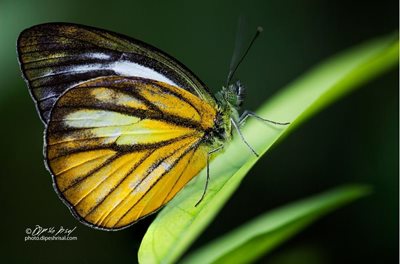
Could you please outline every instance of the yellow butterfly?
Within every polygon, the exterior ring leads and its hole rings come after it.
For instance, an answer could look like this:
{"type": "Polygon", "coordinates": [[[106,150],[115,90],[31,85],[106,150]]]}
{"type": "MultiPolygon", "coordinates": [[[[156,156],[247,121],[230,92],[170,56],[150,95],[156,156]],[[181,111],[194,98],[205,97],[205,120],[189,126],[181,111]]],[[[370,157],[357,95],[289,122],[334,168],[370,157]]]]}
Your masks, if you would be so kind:
{"type": "Polygon", "coordinates": [[[214,97],[197,77],[181,63],[158,49],[140,41],[105,30],[79,25],[63,23],[51,23],[34,26],[22,32],[18,40],[18,53],[20,65],[39,114],[45,126],[44,152],[46,165],[52,176],[55,190],[79,221],[92,227],[107,230],[119,230],[156,211],[170,200],[195,176],[207,165],[207,184],[208,182],[208,164],[211,154],[221,149],[226,141],[230,141],[234,127],[246,144],[239,128],[246,118],[255,114],[245,111],[240,117],[238,111],[243,99],[244,87],[239,83],[229,84],[214,97]]]}

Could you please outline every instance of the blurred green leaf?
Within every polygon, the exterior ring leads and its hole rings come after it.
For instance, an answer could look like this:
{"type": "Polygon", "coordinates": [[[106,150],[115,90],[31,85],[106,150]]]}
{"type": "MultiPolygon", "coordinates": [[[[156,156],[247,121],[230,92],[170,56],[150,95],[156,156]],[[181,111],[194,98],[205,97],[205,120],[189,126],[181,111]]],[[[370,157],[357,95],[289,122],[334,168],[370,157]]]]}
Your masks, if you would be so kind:
{"type": "MultiPolygon", "coordinates": [[[[258,112],[260,116],[278,121],[290,121],[292,125],[285,127],[278,127],[251,120],[245,126],[243,132],[248,141],[260,154],[264,154],[274,143],[307,119],[334,101],[375,77],[393,67],[398,63],[398,52],[399,46],[397,35],[373,40],[336,56],[312,70],[301,78],[285,88],[261,107],[258,112]]],[[[224,154],[220,155],[210,165],[211,181],[204,200],[196,207],[194,206],[199,199],[204,188],[205,176],[204,171],[192,181],[161,211],[149,228],[143,239],[138,254],[139,262],[144,263],[172,263],[177,261],[185,251],[216,215],[240,184],[241,180],[256,162],[258,158],[251,154],[237,136],[228,146],[224,154]]]]}
{"type": "Polygon", "coordinates": [[[355,185],[338,188],[289,205],[278,209],[260,216],[226,235],[198,250],[183,260],[182,263],[194,264],[197,263],[248,263],[268,252],[319,218],[335,209],[348,203],[369,193],[369,188],[361,185],[355,185]]]}

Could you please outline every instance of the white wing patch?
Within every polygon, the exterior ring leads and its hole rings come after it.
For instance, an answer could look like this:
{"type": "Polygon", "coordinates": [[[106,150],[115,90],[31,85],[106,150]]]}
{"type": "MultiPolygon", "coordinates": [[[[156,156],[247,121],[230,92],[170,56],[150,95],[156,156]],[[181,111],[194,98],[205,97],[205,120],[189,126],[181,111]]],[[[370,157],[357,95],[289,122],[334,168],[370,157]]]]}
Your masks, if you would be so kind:
{"type": "Polygon", "coordinates": [[[129,116],[125,115],[115,112],[100,110],[85,109],[83,110],[75,111],[66,116],[64,120],[65,125],[69,127],[78,128],[108,127],[115,126],[125,126],[133,124],[140,121],[140,118],[133,116],[129,116]]]}
{"type": "MultiPolygon", "coordinates": [[[[129,61],[118,61],[109,64],[101,63],[96,63],[81,65],[73,66],[61,69],[49,69],[42,74],[32,79],[33,80],[45,77],[48,77],[61,74],[74,73],[79,73],[90,72],[98,70],[112,70],[118,75],[123,76],[134,77],[138,77],[155,80],[179,87],[177,84],[165,76],[151,68],[129,61]]],[[[98,53],[92,53],[89,57],[96,58],[101,58],[109,55],[98,53]]]]}
{"type": "Polygon", "coordinates": [[[115,71],[118,75],[127,76],[138,77],[150,79],[167,83],[174,86],[179,86],[171,80],[169,79],[165,76],[159,73],[152,69],[136,63],[129,61],[118,61],[111,65],[111,69],[115,71]]]}
{"type": "Polygon", "coordinates": [[[102,59],[107,60],[111,58],[111,56],[107,54],[96,52],[94,53],[89,53],[87,56],[87,57],[95,59],[102,59]]]}

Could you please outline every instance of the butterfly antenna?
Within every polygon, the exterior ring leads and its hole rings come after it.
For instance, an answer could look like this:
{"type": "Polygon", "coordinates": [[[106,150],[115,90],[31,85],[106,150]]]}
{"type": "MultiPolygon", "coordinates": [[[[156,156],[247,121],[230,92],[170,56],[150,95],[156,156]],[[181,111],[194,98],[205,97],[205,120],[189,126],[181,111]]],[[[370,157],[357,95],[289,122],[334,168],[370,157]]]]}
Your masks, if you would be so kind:
{"type": "Polygon", "coordinates": [[[263,29],[261,26],[257,27],[257,28],[256,32],[251,41],[248,47],[245,52],[240,59],[236,65],[233,69],[231,68],[228,75],[227,79],[226,86],[228,86],[234,75],[239,66],[242,62],[246,56],[253,45],[255,41],[263,30],[263,29]]]}

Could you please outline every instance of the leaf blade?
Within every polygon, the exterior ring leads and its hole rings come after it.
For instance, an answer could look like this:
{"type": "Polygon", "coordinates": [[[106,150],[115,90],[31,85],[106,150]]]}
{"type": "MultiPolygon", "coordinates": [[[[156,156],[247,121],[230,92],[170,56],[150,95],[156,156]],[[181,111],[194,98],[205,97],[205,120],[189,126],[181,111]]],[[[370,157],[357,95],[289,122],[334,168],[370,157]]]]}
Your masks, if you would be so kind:
{"type": "MultiPolygon", "coordinates": [[[[398,41],[391,36],[372,41],[336,56],[312,70],[302,78],[289,85],[260,108],[258,112],[260,116],[280,121],[293,121],[290,126],[282,128],[270,126],[250,120],[243,131],[250,144],[260,153],[264,154],[276,141],[286,135],[303,122],[329,104],[353,90],[363,83],[375,77],[394,66],[398,61],[398,41]]],[[[144,237],[138,253],[139,263],[174,263],[190,245],[193,241],[211,221],[240,184],[241,180],[256,162],[258,158],[252,156],[237,137],[226,149],[226,153],[219,156],[211,164],[210,169],[212,176],[208,190],[204,200],[198,206],[194,207],[204,188],[204,171],[184,188],[159,214],[150,226],[144,237]]]]}
{"type": "Polygon", "coordinates": [[[370,193],[370,188],[362,185],[354,185],[342,187],[292,203],[264,214],[234,230],[201,248],[184,259],[182,263],[194,264],[199,263],[233,263],[249,263],[265,253],[270,251],[283,242],[319,218],[336,209],[370,193]]]}

